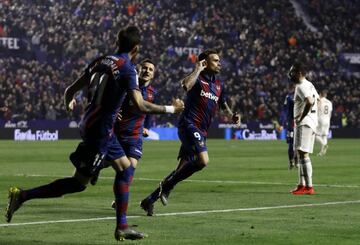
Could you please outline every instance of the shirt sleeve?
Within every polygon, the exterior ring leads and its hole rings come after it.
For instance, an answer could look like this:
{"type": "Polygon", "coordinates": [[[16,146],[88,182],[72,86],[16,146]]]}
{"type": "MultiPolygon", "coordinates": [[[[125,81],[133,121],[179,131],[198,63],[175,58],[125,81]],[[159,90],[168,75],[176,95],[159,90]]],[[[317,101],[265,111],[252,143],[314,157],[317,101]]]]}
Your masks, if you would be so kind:
{"type": "Polygon", "coordinates": [[[302,83],[302,86],[299,86],[299,95],[301,98],[303,100],[308,97],[311,97],[312,99],[312,92],[310,87],[306,86],[305,87],[302,83]]]}
{"type": "Polygon", "coordinates": [[[134,67],[130,67],[126,69],[125,69],[123,77],[126,82],[126,88],[128,91],[131,90],[139,90],[138,81],[138,75],[134,67]]]}

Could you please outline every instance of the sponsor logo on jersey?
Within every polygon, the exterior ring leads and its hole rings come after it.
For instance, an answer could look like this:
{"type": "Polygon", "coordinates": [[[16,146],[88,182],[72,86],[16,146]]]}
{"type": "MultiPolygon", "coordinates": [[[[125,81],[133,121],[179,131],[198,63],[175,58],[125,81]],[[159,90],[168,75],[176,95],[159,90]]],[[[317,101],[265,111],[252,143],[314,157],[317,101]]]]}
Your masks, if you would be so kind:
{"type": "Polygon", "coordinates": [[[206,92],[202,90],[201,91],[200,96],[202,96],[215,101],[216,102],[218,102],[219,97],[215,95],[210,92],[206,92]]]}

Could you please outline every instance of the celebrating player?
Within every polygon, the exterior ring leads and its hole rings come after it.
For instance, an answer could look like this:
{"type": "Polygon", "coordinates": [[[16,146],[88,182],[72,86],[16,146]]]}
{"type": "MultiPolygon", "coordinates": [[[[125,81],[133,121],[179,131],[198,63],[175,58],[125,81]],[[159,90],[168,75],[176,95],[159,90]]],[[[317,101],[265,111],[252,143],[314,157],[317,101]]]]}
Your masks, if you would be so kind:
{"type": "MultiPolygon", "coordinates": [[[[120,144],[124,150],[126,155],[129,159],[134,167],[136,168],[138,160],[142,157],[142,136],[147,137],[149,134],[151,115],[147,114],[141,113],[131,101],[131,97],[127,94],[121,107],[119,115],[114,126],[114,131],[120,144]]],[[[155,66],[153,61],[149,59],[145,59],[138,64],[139,76],[139,88],[145,101],[154,102],[156,91],[151,85],[155,72],[155,66]]],[[[95,185],[98,175],[95,175],[91,180],[91,184],[95,185]]]]}
{"type": "MultiPolygon", "coordinates": [[[[131,102],[130,96],[126,96],[121,109],[121,118],[116,121],[114,130],[118,140],[123,148],[127,157],[128,157],[135,169],[139,160],[142,156],[142,142],[143,144],[142,136],[146,137],[149,135],[150,121],[150,114],[146,115],[137,111],[135,107],[131,102]]],[[[154,102],[156,91],[151,85],[151,83],[154,77],[155,69],[154,62],[149,59],[144,59],[139,66],[139,87],[145,101],[154,102]]],[[[114,201],[111,206],[116,209],[116,202],[114,201]]]]}
{"type": "Polygon", "coordinates": [[[181,84],[187,93],[187,97],[185,103],[185,109],[180,118],[178,125],[178,134],[182,144],[178,156],[179,162],[177,168],[161,181],[159,187],[141,202],[141,207],[146,211],[149,216],[153,215],[154,203],[159,197],[163,205],[167,205],[168,199],[170,192],[177,183],[189,177],[194,173],[204,168],[208,164],[209,160],[206,144],[207,131],[217,106],[227,111],[232,118],[234,123],[240,125],[240,115],[232,112],[226,102],[224,92],[224,83],[216,77],[221,69],[220,59],[218,53],[214,50],[207,50],[199,55],[194,71],[182,80],[181,84]]]}
{"type": "Polygon", "coordinates": [[[327,91],[323,90],[320,94],[319,108],[318,113],[318,126],[316,132],[316,140],[320,143],[321,147],[321,149],[318,155],[321,156],[325,155],[327,151],[328,145],[328,139],[330,124],[331,116],[333,108],[332,102],[326,98],[327,96],[327,91]]]}
{"type": "Polygon", "coordinates": [[[31,189],[25,190],[12,186],[9,191],[9,200],[6,212],[7,222],[10,222],[15,211],[26,201],[37,198],[44,198],[59,197],[66,194],[84,191],[91,178],[102,167],[104,160],[110,161],[116,173],[113,190],[115,195],[116,207],[116,218],[115,239],[120,240],[130,239],[132,240],[145,238],[145,234],[136,231],[128,227],[126,216],[129,192],[128,191],[132,178],[134,168],[114,134],[112,129],[126,93],[130,96],[132,102],[139,111],[146,113],[177,113],[182,111],[184,106],[182,101],[176,99],[172,106],[163,106],[144,101],[138,86],[137,72],[132,62],[138,54],[140,41],[140,33],[137,27],[127,27],[119,32],[117,38],[118,51],[113,55],[103,56],[93,61],[79,78],[65,90],[65,105],[70,111],[75,103],[73,99],[74,94],[84,87],[88,87],[89,93],[89,101],[80,125],[82,140],[75,151],[70,155],[70,159],[76,169],[74,175],[68,178],[58,179],[51,183],[31,189]]]}
{"type": "Polygon", "coordinates": [[[309,154],[313,152],[313,148],[315,139],[315,133],[318,122],[317,109],[318,111],[317,105],[319,96],[313,84],[305,78],[305,67],[300,63],[294,63],[289,72],[289,77],[292,82],[296,84],[294,98],[294,117],[295,123],[294,148],[299,159],[299,182],[297,188],[296,188],[290,192],[295,195],[308,194],[310,195],[315,193],[312,183],[312,166],[309,154]]]}

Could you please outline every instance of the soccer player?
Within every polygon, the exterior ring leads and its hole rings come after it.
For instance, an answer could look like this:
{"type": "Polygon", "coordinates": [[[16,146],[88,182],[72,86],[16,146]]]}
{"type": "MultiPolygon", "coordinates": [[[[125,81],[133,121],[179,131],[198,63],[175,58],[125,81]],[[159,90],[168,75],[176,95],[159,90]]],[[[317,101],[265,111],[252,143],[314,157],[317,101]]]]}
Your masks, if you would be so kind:
{"type": "Polygon", "coordinates": [[[305,78],[305,69],[302,63],[294,63],[290,69],[289,73],[289,77],[292,82],[296,84],[294,98],[294,115],[295,125],[294,148],[299,159],[299,182],[297,188],[291,191],[292,194],[298,195],[307,194],[311,195],[315,193],[312,182],[312,166],[309,154],[313,152],[316,128],[318,123],[317,105],[319,96],[313,84],[305,78]]]}
{"type": "Polygon", "coordinates": [[[293,112],[294,104],[294,85],[291,84],[290,92],[287,94],[283,105],[282,116],[281,123],[282,127],[286,129],[286,141],[288,145],[288,153],[289,165],[289,169],[293,169],[296,165],[295,162],[294,145],[293,147],[294,135],[294,116],[293,112]]]}
{"type": "MultiPolygon", "coordinates": [[[[131,102],[130,96],[126,96],[122,106],[121,114],[121,118],[118,118],[115,124],[114,131],[118,140],[135,169],[139,160],[142,156],[142,142],[143,144],[142,136],[146,137],[149,135],[150,121],[151,115],[140,113],[131,102]]],[[[151,85],[155,72],[155,66],[153,61],[149,59],[144,59],[139,66],[139,86],[144,100],[151,102],[155,100],[156,90],[151,85]]],[[[111,206],[116,209],[116,202],[114,201],[111,206]]]]}
{"type": "Polygon", "coordinates": [[[161,181],[159,187],[141,202],[140,207],[146,211],[148,216],[153,216],[154,201],[160,198],[163,205],[167,205],[169,195],[174,186],[181,181],[186,179],[196,172],[201,170],[208,164],[209,160],[206,143],[207,132],[217,107],[219,107],[227,111],[232,118],[234,123],[240,125],[240,115],[232,112],[225,99],[224,88],[224,84],[217,76],[221,69],[220,59],[217,51],[210,49],[200,54],[194,70],[180,82],[187,94],[185,105],[185,109],[180,117],[178,125],[178,134],[182,143],[178,157],[179,162],[177,168],[161,181]]]}
{"type": "Polygon", "coordinates": [[[64,101],[67,109],[71,110],[75,103],[73,99],[76,92],[84,87],[88,87],[89,93],[89,101],[80,125],[82,141],[74,152],[70,155],[70,159],[76,169],[73,177],[58,179],[49,184],[25,190],[12,186],[9,191],[9,200],[6,212],[6,218],[9,223],[14,213],[23,203],[32,199],[58,197],[67,194],[84,191],[92,176],[102,167],[104,160],[109,161],[116,172],[113,188],[116,202],[116,217],[115,240],[122,240],[129,239],[133,240],[145,238],[145,234],[135,231],[128,226],[126,216],[129,193],[128,192],[134,169],[113,132],[113,126],[124,97],[127,93],[138,110],[147,113],[168,113],[181,112],[184,106],[182,101],[178,100],[174,101],[172,106],[161,106],[144,101],[138,86],[137,72],[132,62],[138,54],[140,42],[140,33],[137,27],[130,26],[120,31],[117,36],[117,50],[115,54],[101,57],[93,61],[78,79],[66,89],[64,101]]]}
{"type": "MultiPolygon", "coordinates": [[[[131,98],[128,94],[125,98],[120,110],[119,116],[116,121],[114,127],[114,132],[126,155],[129,159],[136,170],[137,164],[142,155],[142,136],[148,137],[150,125],[151,115],[147,114],[141,113],[131,101],[131,98]]],[[[156,92],[155,88],[151,85],[155,72],[155,65],[153,61],[149,59],[143,59],[138,66],[139,76],[139,88],[145,101],[153,102],[155,98],[156,92]]],[[[95,185],[97,181],[98,175],[95,175],[91,180],[91,184],[95,185]]],[[[114,201],[112,206],[115,206],[114,201]]]]}
{"type": "Polygon", "coordinates": [[[319,108],[318,113],[318,126],[316,132],[317,132],[316,136],[316,140],[320,143],[321,147],[321,149],[318,155],[321,156],[325,155],[327,151],[328,145],[328,137],[330,125],[331,116],[333,108],[332,102],[331,101],[327,99],[327,91],[323,90],[320,94],[319,108]]]}

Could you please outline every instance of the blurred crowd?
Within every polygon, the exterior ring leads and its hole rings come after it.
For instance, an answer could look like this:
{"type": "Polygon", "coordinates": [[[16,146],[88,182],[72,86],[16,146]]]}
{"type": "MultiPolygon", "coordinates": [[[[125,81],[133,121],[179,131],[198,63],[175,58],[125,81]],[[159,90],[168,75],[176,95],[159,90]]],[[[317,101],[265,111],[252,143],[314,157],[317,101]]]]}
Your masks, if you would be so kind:
{"type": "MultiPolygon", "coordinates": [[[[19,117],[26,120],[37,119],[48,119],[53,120],[67,118],[79,120],[86,103],[85,96],[77,96],[78,104],[74,112],[69,114],[65,110],[62,97],[65,87],[77,77],[91,60],[100,55],[114,53],[116,34],[119,29],[127,25],[136,25],[142,30],[143,38],[139,60],[148,56],[156,62],[156,74],[154,85],[158,90],[157,102],[169,104],[172,98],[168,95],[183,97],[184,93],[179,84],[180,79],[190,72],[194,66],[196,52],[187,52],[179,53],[179,48],[187,47],[197,49],[215,48],[219,50],[223,67],[221,75],[226,84],[226,94],[233,110],[243,113],[243,121],[252,120],[273,120],[279,117],[283,101],[290,87],[287,77],[287,71],[295,58],[299,58],[309,66],[309,78],[319,90],[329,89],[328,98],[333,101],[334,107],[333,122],[352,127],[360,127],[360,105],[359,78],[342,67],[339,63],[339,55],[343,52],[360,52],[359,37],[360,10],[359,1],[353,0],[313,0],[303,1],[303,8],[310,17],[312,24],[318,28],[317,32],[310,31],[296,14],[292,4],[287,0],[231,0],[227,1],[215,0],[208,1],[204,0],[91,0],[0,0],[0,16],[5,16],[0,22],[0,37],[20,37],[25,40],[28,53],[13,57],[0,54],[0,106],[10,108],[1,117],[8,119],[19,117]]],[[[217,119],[222,122],[228,122],[229,118],[219,113],[217,119]]],[[[159,124],[172,119],[164,116],[157,119],[159,124]]]]}

